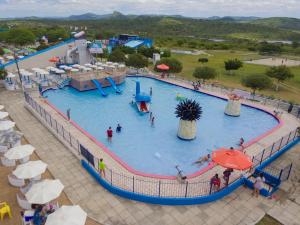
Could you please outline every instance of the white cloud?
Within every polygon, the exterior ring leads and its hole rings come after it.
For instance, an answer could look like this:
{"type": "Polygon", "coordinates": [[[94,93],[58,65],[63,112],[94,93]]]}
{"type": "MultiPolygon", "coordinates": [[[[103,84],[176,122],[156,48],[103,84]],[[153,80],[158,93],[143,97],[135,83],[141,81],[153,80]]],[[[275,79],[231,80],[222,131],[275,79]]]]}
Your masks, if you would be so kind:
{"type": "Polygon", "coordinates": [[[89,12],[100,14],[109,13],[114,10],[120,11],[126,14],[181,14],[187,16],[191,16],[204,17],[217,15],[218,16],[234,15],[235,16],[277,16],[300,17],[300,0],[0,0],[0,17],[41,16],[67,16],[71,14],[79,14],[89,12]]]}

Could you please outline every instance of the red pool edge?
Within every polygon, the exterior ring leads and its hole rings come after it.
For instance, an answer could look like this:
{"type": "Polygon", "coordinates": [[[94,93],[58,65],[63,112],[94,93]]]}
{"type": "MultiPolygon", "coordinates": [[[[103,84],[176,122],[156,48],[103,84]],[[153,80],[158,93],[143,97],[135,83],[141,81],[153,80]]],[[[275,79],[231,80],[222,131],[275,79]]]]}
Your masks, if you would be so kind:
{"type": "MultiPolygon", "coordinates": [[[[78,129],[85,135],[90,139],[117,162],[128,171],[134,174],[139,176],[152,178],[163,179],[169,179],[173,180],[176,179],[176,176],[159,175],[153,174],[144,173],[134,169],[130,166],[114,153],[110,150],[102,143],[97,140],[89,133],[82,128],[74,121],[70,120],[69,122],[78,129]]],[[[262,111],[274,117],[278,121],[278,125],[273,128],[265,133],[255,138],[244,144],[244,149],[256,143],[260,140],[271,134],[284,125],[284,121],[275,115],[270,111],[257,106],[252,105],[247,103],[242,103],[242,104],[262,111]]],[[[212,168],[216,165],[214,162],[210,162],[207,166],[194,173],[186,176],[188,179],[196,177],[206,172],[212,168]]],[[[67,116],[45,98],[45,103],[49,105],[53,109],[65,119],[68,120],[67,116]]],[[[200,90],[196,92],[199,92],[205,94],[225,100],[229,100],[223,96],[208,92],[206,91],[200,90]]],[[[196,91],[191,88],[186,87],[163,80],[152,77],[142,76],[148,78],[153,79],[167,83],[187,89],[196,91]]]]}

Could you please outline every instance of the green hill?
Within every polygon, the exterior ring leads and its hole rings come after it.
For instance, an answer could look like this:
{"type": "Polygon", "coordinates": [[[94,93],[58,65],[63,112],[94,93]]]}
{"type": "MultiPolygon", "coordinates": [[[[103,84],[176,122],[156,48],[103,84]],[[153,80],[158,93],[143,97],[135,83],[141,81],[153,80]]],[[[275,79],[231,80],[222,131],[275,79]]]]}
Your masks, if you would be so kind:
{"type": "Polygon", "coordinates": [[[292,30],[300,31],[300,19],[295,18],[281,17],[274,17],[270,18],[258,19],[250,22],[251,24],[260,25],[276,28],[292,30]]]}

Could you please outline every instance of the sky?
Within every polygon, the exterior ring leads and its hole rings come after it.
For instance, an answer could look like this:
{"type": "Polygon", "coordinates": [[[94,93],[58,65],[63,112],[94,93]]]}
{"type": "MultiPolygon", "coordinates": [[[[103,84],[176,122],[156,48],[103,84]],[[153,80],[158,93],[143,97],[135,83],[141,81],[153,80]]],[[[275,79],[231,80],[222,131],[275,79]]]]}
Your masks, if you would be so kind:
{"type": "Polygon", "coordinates": [[[143,14],[155,14],[176,15],[180,15],[192,17],[229,16],[247,16],[270,17],[280,16],[300,18],[300,0],[0,0],[0,18],[33,16],[46,17],[77,15],[89,12],[99,14],[107,14],[117,10],[125,14],[134,14],[138,15],[143,14]]]}

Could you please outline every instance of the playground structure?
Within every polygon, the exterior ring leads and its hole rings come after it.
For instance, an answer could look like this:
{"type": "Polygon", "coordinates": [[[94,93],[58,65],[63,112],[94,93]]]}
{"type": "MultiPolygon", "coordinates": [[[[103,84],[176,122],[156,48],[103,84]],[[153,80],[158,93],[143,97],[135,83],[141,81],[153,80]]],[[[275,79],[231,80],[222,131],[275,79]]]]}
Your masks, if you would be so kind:
{"type": "Polygon", "coordinates": [[[150,109],[150,107],[151,97],[148,95],[144,93],[141,93],[140,86],[140,82],[138,81],[136,81],[136,89],[135,100],[138,110],[143,113],[148,113],[150,109]]]}
{"type": "Polygon", "coordinates": [[[142,38],[137,35],[122,34],[117,38],[114,37],[109,39],[109,46],[112,48],[114,48],[118,46],[124,46],[136,49],[142,46],[147,47],[149,48],[153,46],[153,42],[152,39],[144,38],[142,38]]]}
{"type": "Polygon", "coordinates": [[[96,70],[78,72],[76,73],[71,73],[67,75],[70,79],[69,85],[79,91],[85,91],[89,90],[98,89],[99,93],[103,96],[107,96],[107,94],[103,88],[111,86],[116,92],[116,93],[120,94],[121,90],[116,86],[124,82],[126,75],[126,67],[123,65],[110,65],[109,61],[106,65],[102,64],[95,69],[96,70]]]}

